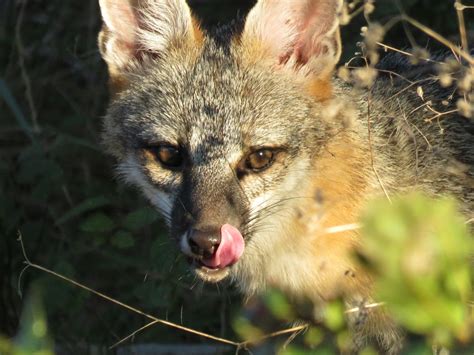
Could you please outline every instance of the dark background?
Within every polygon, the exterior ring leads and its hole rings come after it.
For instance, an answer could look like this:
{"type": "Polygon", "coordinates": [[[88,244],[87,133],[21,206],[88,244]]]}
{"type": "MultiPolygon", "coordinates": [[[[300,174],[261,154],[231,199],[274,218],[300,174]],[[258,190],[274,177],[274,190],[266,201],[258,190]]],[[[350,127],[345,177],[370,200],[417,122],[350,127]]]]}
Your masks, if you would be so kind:
{"type": "MultiPolygon", "coordinates": [[[[36,0],[24,1],[2,0],[0,6],[0,333],[9,336],[16,334],[22,301],[18,295],[18,278],[24,262],[16,234],[21,230],[27,252],[31,260],[157,316],[220,336],[235,338],[230,322],[240,309],[240,299],[232,288],[199,285],[187,272],[187,267],[167,238],[161,221],[143,198],[114,179],[112,159],[104,153],[100,143],[101,119],[108,101],[106,68],[95,45],[100,22],[97,0],[36,0]]],[[[20,288],[26,293],[32,284],[40,284],[52,334],[56,342],[73,347],[79,342],[109,345],[142,326],[146,320],[64,282],[31,268],[22,277],[20,288]]],[[[383,23],[403,11],[452,40],[458,42],[456,16],[452,0],[380,0],[372,18],[383,23]]],[[[191,5],[206,27],[218,25],[238,16],[244,16],[254,2],[250,0],[190,0],[191,5]]],[[[138,342],[203,342],[200,338],[161,326],[156,326],[136,337],[138,342]]],[[[360,15],[350,25],[343,28],[344,53],[342,62],[351,58],[360,39],[360,27],[366,23],[360,15]]],[[[405,27],[399,24],[387,34],[385,42],[399,48],[411,48],[405,27]]],[[[410,29],[419,46],[432,48],[440,48],[418,32],[410,29]]],[[[472,23],[474,10],[466,10],[467,21],[472,23]]]]}

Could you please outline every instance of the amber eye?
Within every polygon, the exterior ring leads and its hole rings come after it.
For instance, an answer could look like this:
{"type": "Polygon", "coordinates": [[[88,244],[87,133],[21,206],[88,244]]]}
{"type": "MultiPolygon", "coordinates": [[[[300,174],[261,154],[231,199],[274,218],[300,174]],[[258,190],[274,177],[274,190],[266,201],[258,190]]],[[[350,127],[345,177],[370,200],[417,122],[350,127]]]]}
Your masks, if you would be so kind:
{"type": "Polygon", "coordinates": [[[183,161],[183,155],[179,148],[174,146],[168,145],[158,145],[160,146],[151,147],[147,148],[164,167],[173,169],[178,168],[182,165],[183,161]]]}
{"type": "Polygon", "coordinates": [[[254,152],[249,155],[246,161],[246,168],[256,172],[261,171],[271,166],[274,160],[274,152],[269,149],[262,149],[254,152]]]}

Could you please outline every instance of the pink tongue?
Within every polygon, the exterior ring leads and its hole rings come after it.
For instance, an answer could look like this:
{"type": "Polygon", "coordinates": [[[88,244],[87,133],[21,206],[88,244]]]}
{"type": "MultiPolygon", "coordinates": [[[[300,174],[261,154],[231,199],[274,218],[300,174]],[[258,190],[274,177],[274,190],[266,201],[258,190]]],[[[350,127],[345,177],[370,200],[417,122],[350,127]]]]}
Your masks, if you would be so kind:
{"type": "Polygon", "coordinates": [[[238,261],[244,250],[244,240],[241,234],[238,229],[229,224],[224,224],[221,228],[221,242],[213,256],[202,260],[203,264],[209,267],[214,268],[223,268],[227,266],[231,265],[238,261]]]}

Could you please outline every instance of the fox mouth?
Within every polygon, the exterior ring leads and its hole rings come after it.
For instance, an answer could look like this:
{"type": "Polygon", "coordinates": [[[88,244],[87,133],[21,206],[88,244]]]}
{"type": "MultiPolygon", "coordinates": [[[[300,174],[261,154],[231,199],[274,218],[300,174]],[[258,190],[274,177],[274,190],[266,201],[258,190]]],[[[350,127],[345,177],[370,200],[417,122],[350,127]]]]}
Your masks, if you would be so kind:
{"type": "Polygon", "coordinates": [[[245,241],[240,231],[236,228],[229,224],[223,224],[220,229],[220,237],[217,243],[211,244],[212,248],[209,248],[209,241],[206,234],[199,231],[193,230],[184,235],[181,244],[183,252],[188,256],[188,260],[196,275],[205,281],[215,283],[221,281],[229,275],[231,266],[237,262],[243,254],[245,246],[245,241]]]}
{"type": "Polygon", "coordinates": [[[199,259],[188,258],[192,268],[196,275],[204,281],[212,283],[217,283],[223,280],[228,276],[230,272],[230,266],[222,267],[215,267],[215,268],[207,266],[199,259]]]}

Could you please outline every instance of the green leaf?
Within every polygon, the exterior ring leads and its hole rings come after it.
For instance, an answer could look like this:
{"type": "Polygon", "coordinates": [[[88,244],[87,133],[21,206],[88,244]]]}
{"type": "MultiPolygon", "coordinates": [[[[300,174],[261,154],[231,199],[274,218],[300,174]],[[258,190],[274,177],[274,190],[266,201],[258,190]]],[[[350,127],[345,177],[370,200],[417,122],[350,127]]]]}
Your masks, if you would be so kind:
{"type": "Polygon", "coordinates": [[[145,227],[157,220],[158,216],[156,211],[150,208],[141,208],[127,215],[122,225],[126,229],[133,231],[137,231],[144,227],[145,227]]]}
{"type": "Polygon", "coordinates": [[[111,240],[111,244],[121,249],[126,249],[134,246],[135,245],[135,241],[132,234],[129,232],[122,230],[117,231],[111,240]]]}
{"type": "Polygon", "coordinates": [[[103,213],[98,212],[88,217],[85,221],[81,223],[80,228],[81,231],[94,233],[95,232],[103,232],[101,233],[109,232],[115,228],[115,224],[113,220],[103,213]]]}
{"type": "Polygon", "coordinates": [[[304,335],[304,343],[312,347],[316,346],[320,344],[321,344],[324,339],[324,333],[320,328],[313,326],[308,329],[304,335]]]}
{"type": "Polygon", "coordinates": [[[70,220],[71,219],[84,213],[104,206],[109,204],[110,200],[104,196],[98,196],[90,198],[85,200],[61,216],[56,222],[57,225],[60,225],[70,220]]]}
{"type": "Polygon", "coordinates": [[[294,313],[291,306],[283,294],[275,290],[271,290],[265,294],[264,299],[266,305],[274,316],[282,320],[290,320],[295,318],[294,313]]]}
{"type": "Polygon", "coordinates": [[[334,331],[338,331],[342,329],[345,323],[344,312],[344,307],[342,303],[338,301],[334,301],[330,303],[325,307],[324,316],[324,323],[330,330],[334,331]]]}

